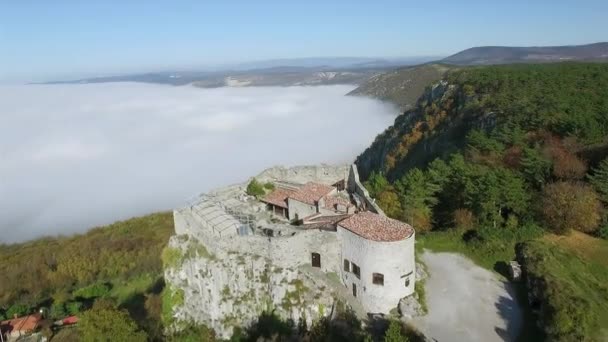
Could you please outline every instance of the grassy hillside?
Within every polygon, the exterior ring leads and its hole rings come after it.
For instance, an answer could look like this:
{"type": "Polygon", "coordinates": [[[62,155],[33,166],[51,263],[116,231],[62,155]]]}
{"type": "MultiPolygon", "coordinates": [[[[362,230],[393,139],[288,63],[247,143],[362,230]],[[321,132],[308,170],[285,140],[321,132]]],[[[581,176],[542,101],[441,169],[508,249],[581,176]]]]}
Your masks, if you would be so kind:
{"type": "Polygon", "coordinates": [[[0,246],[0,316],[12,317],[13,314],[23,315],[44,307],[51,310],[49,314],[53,319],[62,318],[70,314],[77,314],[89,308],[100,298],[110,301],[120,308],[128,310],[136,321],[152,335],[159,334],[158,314],[160,301],[156,297],[162,288],[162,263],[160,258],[161,252],[173,231],[173,220],[171,212],[164,212],[118,222],[107,226],[95,228],[84,234],[67,237],[45,238],[23,243],[0,246]]]}
{"type": "Polygon", "coordinates": [[[555,340],[576,341],[605,341],[608,337],[608,326],[604,323],[608,321],[608,283],[608,242],[579,234],[574,234],[566,237],[549,237],[543,241],[528,242],[520,246],[520,258],[525,267],[531,284],[538,296],[534,298],[536,309],[540,310],[542,319],[541,323],[547,333],[548,338],[555,340]],[[590,248],[591,252],[585,251],[590,248]]]}

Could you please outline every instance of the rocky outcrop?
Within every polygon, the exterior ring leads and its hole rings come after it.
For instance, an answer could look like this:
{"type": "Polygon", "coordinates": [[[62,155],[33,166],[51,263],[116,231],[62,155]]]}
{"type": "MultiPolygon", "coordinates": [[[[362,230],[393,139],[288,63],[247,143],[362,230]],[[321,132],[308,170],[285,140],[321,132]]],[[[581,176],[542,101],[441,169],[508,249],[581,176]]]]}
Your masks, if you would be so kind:
{"type": "Polygon", "coordinates": [[[203,245],[184,236],[174,236],[168,245],[182,256],[178,263],[165,269],[165,278],[171,289],[180,291],[184,301],[172,309],[172,315],[174,320],[173,329],[178,329],[185,323],[192,322],[205,324],[213,328],[220,337],[229,339],[235,327],[247,326],[256,320],[263,311],[273,311],[286,320],[290,319],[297,323],[303,321],[309,326],[313,320],[329,314],[334,303],[334,296],[324,279],[315,279],[303,269],[275,267],[263,256],[254,254],[231,251],[227,253],[210,254],[203,245]]]}
{"type": "Polygon", "coordinates": [[[438,64],[426,64],[417,66],[403,68],[381,74],[371,77],[348,95],[367,96],[393,103],[398,106],[400,111],[412,109],[415,105],[417,100],[424,92],[427,86],[439,81],[450,68],[449,66],[438,64]]]}

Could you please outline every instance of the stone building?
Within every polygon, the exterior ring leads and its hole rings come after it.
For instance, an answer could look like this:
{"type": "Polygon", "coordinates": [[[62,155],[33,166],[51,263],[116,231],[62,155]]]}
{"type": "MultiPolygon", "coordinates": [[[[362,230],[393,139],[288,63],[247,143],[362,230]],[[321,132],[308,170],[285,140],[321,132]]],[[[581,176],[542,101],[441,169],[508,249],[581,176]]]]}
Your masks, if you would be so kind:
{"type": "Polygon", "coordinates": [[[174,211],[176,236],[171,238],[169,246],[181,250],[185,258],[178,267],[165,269],[165,277],[169,287],[183,291],[184,304],[173,310],[176,320],[205,323],[215,329],[221,337],[229,337],[232,325],[246,325],[257,317],[263,307],[272,306],[278,315],[297,321],[304,318],[309,325],[317,317],[330,315],[337,300],[348,303],[360,316],[370,313],[387,314],[398,305],[400,299],[413,294],[415,280],[414,229],[407,224],[387,217],[375,203],[359,180],[356,165],[348,167],[319,166],[315,167],[275,168],[267,170],[255,177],[260,181],[273,183],[276,189],[260,200],[245,196],[246,183],[224,188],[199,197],[188,206],[174,211]]]}

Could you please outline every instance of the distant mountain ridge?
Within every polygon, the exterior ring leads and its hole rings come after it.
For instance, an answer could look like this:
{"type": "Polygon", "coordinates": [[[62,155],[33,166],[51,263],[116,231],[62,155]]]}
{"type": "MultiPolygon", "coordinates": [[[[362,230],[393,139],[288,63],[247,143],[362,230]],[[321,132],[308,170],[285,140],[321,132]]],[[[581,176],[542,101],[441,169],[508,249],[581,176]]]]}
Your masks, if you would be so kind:
{"type": "Polygon", "coordinates": [[[441,62],[450,64],[463,65],[482,65],[499,64],[520,63],[543,62],[575,61],[592,60],[608,60],[608,42],[600,42],[595,44],[564,46],[528,47],[485,46],[470,48],[444,58],[441,62]]]}
{"type": "Polygon", "coordinates": [[[343,84],[359,84],[371,76],[399,67],[427,62],[434,59],[433,57],[420,57],[385,59],[377,58],[333,57],[335,58],[317,58],[283,59],[243,63],[231,66],[226,66],[222,69],[193,71],[171,71],[144,73],[86,78],[73,80],[44,82],[41,84],[77,84],[119,82],[135,82],[177,85],[192,84],[199,87],[210,88],[222,87],[265,86],[287,86],[310,85],[343,84]]]}
{"type": "Polygon", "coordinates": [[[442,79],[447,71],[469,66],[486,65],[533,63],[550,63],[572,61],[587,61],[608,62],[608,42],[574,46],[532,47],[513,47],[495,46],[475,47],[467,49],[435,62],[431,62],[414,66],[404,67],[373,75],[347,95],[367,96],[382,100],[391,102],[397,105],[401,111],[410,109],[416,104],[416,100],[422,95],[426,87],[442,79]]]}

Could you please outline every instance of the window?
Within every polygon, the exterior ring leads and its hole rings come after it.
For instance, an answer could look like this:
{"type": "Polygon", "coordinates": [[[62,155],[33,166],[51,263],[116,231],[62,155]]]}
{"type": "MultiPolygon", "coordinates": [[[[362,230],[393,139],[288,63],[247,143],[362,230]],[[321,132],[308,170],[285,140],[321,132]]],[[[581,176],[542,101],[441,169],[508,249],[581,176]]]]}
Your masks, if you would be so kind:
{"type": "Polygon", "coordinates": [[[373,273],[373,284],[379,285],[383,286],[384,284],[384,278],[383,274],[377,273],[373,273]]]}
{"type": "Polygon", "coordinates": [[[350,262],[346,259],[344,259],[344,271],[346,272],[350,272],[350,262]]]}
{"type": "Polygon", "coordinates": [[[405,278],[405,287],[409,287],[410,283],[410,277],[413,273],[413,271],[410,271],[410,272],[402,276],[401,277],[401,278],[405,278]]]}
{"type": "Polygon", "coordinates": [[[352,263],[352,270],[353,274],[355,274],[356,277],[360,279],[360,270],[359,266],[354,263],[352,263]]]}
{"type": "Polygon", "coordinates": [[[321,257],[319,253],[313,253],[311,254],[312,260],[312,266],[315,267],[321,267],[321,257]]]}

